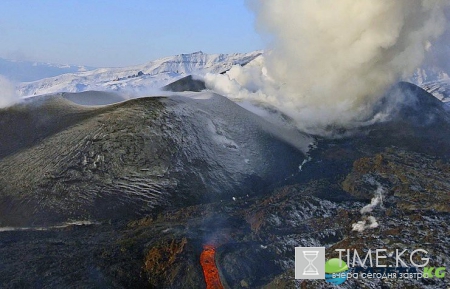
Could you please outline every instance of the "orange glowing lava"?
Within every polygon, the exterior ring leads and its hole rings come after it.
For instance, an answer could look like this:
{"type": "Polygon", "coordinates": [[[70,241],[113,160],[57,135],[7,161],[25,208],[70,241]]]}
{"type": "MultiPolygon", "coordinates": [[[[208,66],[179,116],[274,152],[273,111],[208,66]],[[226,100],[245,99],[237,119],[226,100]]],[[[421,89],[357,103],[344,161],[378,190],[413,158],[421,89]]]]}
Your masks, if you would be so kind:
{"type": "Polygon", "coordinates": [[[206,283],[206,289],[222,289],[224,288],[220,280],[219,273],[217,268],[215,264],[215,256],[216,248],[211,245],[204,245],[203,250],[200,256],[200,261],[203,271],[206,283]]]}

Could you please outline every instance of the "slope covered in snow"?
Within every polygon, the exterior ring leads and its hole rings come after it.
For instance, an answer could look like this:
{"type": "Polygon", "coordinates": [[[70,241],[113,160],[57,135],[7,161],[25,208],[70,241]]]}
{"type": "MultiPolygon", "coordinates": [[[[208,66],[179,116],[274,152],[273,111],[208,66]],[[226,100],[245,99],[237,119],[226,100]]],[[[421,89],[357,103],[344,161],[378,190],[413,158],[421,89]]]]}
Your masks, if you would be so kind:
{"type": "Polygon", "coordinates": [[[428,52],[425,58],[424,63],[421,67],[417,68],[412,77],[407,80],[419,86],[437,98],[445,103],[449,102],[450,98],[450,64],[448,61],[448,56],[450,52],[450,47],[446,40],[450,35],[447,31],[444,36],[434,45],[430,47],[428,52]]]}
{"type": "Polygon", "coordinates": [[[450,79],[449,74],[450,73],[441,68],[434,66],[427,65],[422,67],[416,69],[416,70],[413,75],[409,80],[413,83],[417,85],[424,85],[422,84],[433,82],[450,79]]]}
{"type": "Polygon", "coordinates": [[[178,55],[157,60],[141,65],[119,68],[101,68],[90,71],[65,74],[32,82],[22,83],[18,85],[18,92],[20,96],[28,96],[46,94],[61,92],[79,92],[91,90],[105,91],[132,92],[134,95],[139,94],[144,94],[154,89],[158,89],[170,83],[188,75],[193,74],[209,72],[214,73],[220,73],[229,69],[236,64],[246,64],[262,53],[258,51],[247,53],[223,54],[206,54],[200,51],[195,53],[178,55]]]}
{"type": "Polygon", "coordinates": [[[433,66],[425,66],[417,69],[413,76],[408,80],[411,82],[419,86],[443,102],[448,104],[450,101],[450,78],[449,76],[450,72],[444,71],[443,69],[433,66]]]}
{"type": "Polygon", "coordinates": [[[45,78],[52,77],[63,74],[68,73],[73,73],[86,71],[93,70],[93,67],[70,65],[64,65],[47,63],[27,61],[19,61],[11,60],[0,58],[0,74],[13,81],[20,82],[30,81],[34,81],[45,78]]]}
{"type": "Polygon", "coordinates": [[[421,85],[420,86],[428,92],[443,102],[449,105],[450,105],[450,79],[441,79],[443,80],[434,81],[425,83],[421,85]]]}

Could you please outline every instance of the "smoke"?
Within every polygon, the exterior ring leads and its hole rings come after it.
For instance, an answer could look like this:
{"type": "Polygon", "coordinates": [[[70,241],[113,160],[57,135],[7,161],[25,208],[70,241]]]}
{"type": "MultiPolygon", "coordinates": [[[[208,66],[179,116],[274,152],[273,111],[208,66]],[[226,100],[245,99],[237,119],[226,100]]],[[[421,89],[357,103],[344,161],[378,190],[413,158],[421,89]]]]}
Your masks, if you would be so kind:
{"type": "Polygon", "coordinates": [[[367,218],[354,224],[352,224],[352,230],[355,231],[362,232],[367,229],[370,229],[377,228],[379,225],[376,219],[372,216],[368,216],[367,218]]]}
{"type": "Polygon", "coordinates": [[[370,213],[379,205],[383,208],[383,197],[385,190],[379,182],[373,181],[377,186],[374,196],[371,200],[371,203],[363,207],[360,212],[363,216],[362,220],[356,223],[352,224],[352,230],[355,231],[362,232],[366,229],[370,229],[377,228],[379,224],[374,216],[367,216],[366,214],[370,213]]]}
{"type": "Polygon", "coordinates": [[[299,128],[311,132],[325,134],[334,128],[345,128],[354,127],[375,121],[372,115],[372,107],[381,97],[386,89],[399,80],[409,77],[420,64],[424,58],[427,46],[444,31],[446,20],[443,9],[446,4],[445,0],[321,0],[317,1],[303,0],[252,0],[247,3],[256,14],[256,25],[259,31],[267,34],[272,38],[265,54],[249,65],[242,67],[235,66],[224,75],[205,75],[207,87],[232,98],[246,99],[271,105],[277,108],[295,121],[299,128]]]}
{"type": "Polygon", "coordinates": [[[374,208],[380,204],[381,204],[382,207],[383,199],[384,188],[379,184],[377,189],[375,193],[375,196],[371,199],[371,203],[363,207],[360,211],[361,214],[369,213],[373,211],[374,208]]]}
{"type": "Polygon", "coordinates": [[[20,99],[17,95],[15,90],[15,86],[6,78],[0,75],[0,108],[4,108],[12,105],[20,101],[20,99]]]}
{"type": "MultiPolygon", "coordinates": [[[[450,72],[450,63],[448,60],[450,53],[450,47],[449,43],[450,39],[450,29],[447,29],[434,43],[430,43],[427,47],[427,53],[424,60],[422,67],[426,69],[430,69],[436,74],[432,74],[424,75],[417,79],[413,79],[420,83],[436,80],[439,78],[449,78],[450,72]]],[[[450,16],[450,8],[448,5],[444,11],[444,12],[448,20],[450,16]]]]}

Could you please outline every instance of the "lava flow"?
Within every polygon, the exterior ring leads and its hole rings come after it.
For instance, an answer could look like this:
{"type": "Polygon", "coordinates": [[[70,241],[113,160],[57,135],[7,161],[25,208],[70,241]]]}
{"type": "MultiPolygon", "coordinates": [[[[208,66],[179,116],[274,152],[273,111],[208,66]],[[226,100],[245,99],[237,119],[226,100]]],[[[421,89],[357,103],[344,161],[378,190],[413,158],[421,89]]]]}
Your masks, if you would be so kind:
{"type": "Polygon", "coordinates": [[[203,250],[200,256],[200,262],[203,269],[207,289],[222,289],[224,288],[220,280],[218,269],[215,264],[215,258],[216,248],[212,245],[204,245],[203,250]]]}

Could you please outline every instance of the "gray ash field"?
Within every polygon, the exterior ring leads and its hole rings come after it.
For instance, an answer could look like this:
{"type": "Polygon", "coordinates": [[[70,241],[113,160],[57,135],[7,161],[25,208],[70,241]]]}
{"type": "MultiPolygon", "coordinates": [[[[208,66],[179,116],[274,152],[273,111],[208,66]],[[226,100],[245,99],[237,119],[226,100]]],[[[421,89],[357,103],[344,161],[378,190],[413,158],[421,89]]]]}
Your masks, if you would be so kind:
{"type": "MultiPolygon", "coordinates": [[[[37,98],[0,111],[0,288],[207,288],[199,259],[205,245],[212,244],[216,247],[216,263],[222,284],[227,288],[333,288],[323,281],[294,281],[294,246],[326,246],[328,256],[332,256],[334,248],[385,248],[392,250],[403,248],[422,248],[428,250],[432,266],[446,266],[449,257],[450,187],[450,116],[442,103],[423,90],[411,84],[401,83],[387,93],[379,108],[382,112],[395,97],[403,100],[391,114],[390,120],[361,128],[334,139],[307,135],[293,129],[281,128],[242,108],[224,97],[207,92],[189,93],[167,97],[141,98],[123,101],[118,96],[92,92],[81,94],[62,94],[37,98]],[[383,189],[383,204],[375,207],[369,214],[377,220],[378,226],[355,232],[351,226],[364,218],[359,210],[370,203],[379,187],[383,189]],[[99,101],[91,101],[98,94],[99,101]]],[[[449,275],[442,279],[400,280],[348,280],[340,288],[449,288],[449,275]]]]}

